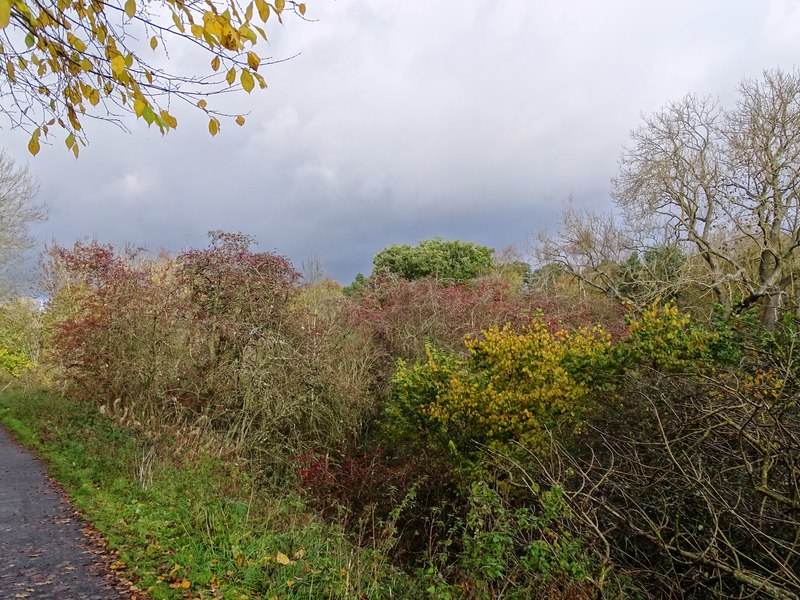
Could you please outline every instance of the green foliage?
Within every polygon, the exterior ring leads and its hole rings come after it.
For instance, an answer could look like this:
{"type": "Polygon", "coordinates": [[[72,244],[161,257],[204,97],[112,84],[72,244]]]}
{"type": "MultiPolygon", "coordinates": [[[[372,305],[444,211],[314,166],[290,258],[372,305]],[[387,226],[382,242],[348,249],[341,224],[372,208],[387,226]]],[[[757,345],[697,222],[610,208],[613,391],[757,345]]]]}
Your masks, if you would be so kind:
{"type": "Polygon", "coordinates": [[[12,377],[19,377],[23,371],[34,366],[34,361],[39,348],[40,312],[32,300],[24,299],[18,299],[0,306],[0,369],[12,377]]]}
{"type": "Polygon", "coordinates": [[[558,487],[542,490],[535,488],[526,506],[513,505],[496,490],[481,480],[470,485],[466,516],[450,531],[450,537],[440,542],[442,548],[457,546],[462,548],[456,565],[434,560],[422,575],[427,580],[429,597],[447,599],[463,597],[460,592],[468,588],[473,598],[505,598],[517,600],[550,597],[593,597],[591,579],[602,570],[585,548],[584,541],[570,530],[571,512],[563,498],[563,490],[558,487]],[[459,586],[447,585],[448,579],[453,579],[453,571],[458,572],[459,586]]]}
{"type": "Polygon", "coordinates": [[[343,295],[350,297],[357,296],[363,292],[366,287],[367,283],[367,278],[360,272],[356,274],[353,282],[347,286],[342,289],[343,295]]]}
{"type": "Polygon", "coordinates": [[[678,247],[664,246],[658,246],[646,249],[641,253],[634,251],[628,259],[619,268],[619,280],[618,287],[620,295],[633,301],[639,306],[651,302],[657,298],[675,298],[686,286],[684,278],[684,271],[687,261],[685,254],[678,247]]]}
{"type": "Polygon", "coordinates": [[[394,273],[411,280],[429,277],[444,281],[463,283],[480,275],[493,265],[492,255],[494,250],[488,247],[458,240],[448,241],[438,238],[422,241],[417,246],[403,245],[392,245],[378,253],[373,260],[375,273],[385,272],[394,273]]]}
{"type": "Polygon", "coordinates": [[[13,377],[19,377],[24,370],[33,366],[33,364],[28,356],[21,352],[10,350],[6,348],[0,348],[0,368],[13,377]]]}
{"type": "Polygon", "coordinates": [[[284,599],[418,597],[407,578],[390,565],[384,553],[375,548],[355,548],[336,527],[328,526],[307,511],[300,500],[289,491],[277,492],[262,488],[240,467],[212,456],[187,451],[180,430],[154,439],[118,426],[88,403],[78,404],[50,394],[6,393],[0,397],[0,420],[13,429],[18,438],[49,462],[53,476],[63,483],[74,503],[105,537],[119,559],[114,566],[154,599],[175,599],[189,597],[278,597],[284,599]]]}
{"type": "Polygon", "coordinates": [[[655,300],[643,309],[640,313],[630,316],[627,323],[629,335],[616,349],[621,361],[631,366],[642,364],[657,369],[681,370],[701,368],[712,356],[711,343],[718,339],[718,335],[694,323],[688,313],[681,312],[674,303],[662,304],[659,300],[655,300]]]}
{"type": "Polygon", "coordinates": [[[523,290],[528,288],[531,284],[533,280],[533,272],[530,264],[520,260],[514,260],[506,262],[495,262],[492,275],[509,282],[514,288],[523,290]]]}

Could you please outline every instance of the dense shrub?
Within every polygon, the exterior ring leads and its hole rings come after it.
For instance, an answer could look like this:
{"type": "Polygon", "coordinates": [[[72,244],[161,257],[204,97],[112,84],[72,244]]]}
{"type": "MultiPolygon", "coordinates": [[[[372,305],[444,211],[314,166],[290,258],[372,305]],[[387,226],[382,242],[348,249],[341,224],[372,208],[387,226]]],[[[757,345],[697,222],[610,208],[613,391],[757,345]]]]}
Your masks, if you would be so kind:
{"type": "Polygon", "coordinates": [[[313,445],[331,445],[351,436],[361,426],[367,406],[363,378],[353,360],[339,359],[335,350],[359,345],[345,326],[325,327],[319,316],[297,302],[299,275],[284,257],[251,251],[252,239],[242,235],[212,232],[210,247],[152,259],[138,252],[115,252],[113,248],[95,243],[78,243],[71,249],[53,247],[45,274],[51,296],[48,308],[49,361],[58,367],[61,380],[74,397],[133,413],[139,422],[189,418],[198,428],[215,433],[226,450],[258,457],[260,463],[288,468],[293,455],[313,445]]]}
{"type": "Polygon", "coordinates": [[[38,357],[40,346],[41,312],[35,301],[29,299],[21,298],[6,303],[0,306],[0,369],[7,375],[15,378],[20,376],[22,372],[33,367],[38,357]]]}
{"type": "Polygon", "coordinates": [[[413,365],[401,361],[394,378],[394,400],[389,409],[388,419],[406,436],[434,435],[443,446],[451,446],[460,453],[474,454],[475,444],[508,451],[512,442],[539,447],[545,431],[555,427],[573,429],[579,425],[591,392],[601,381],[609,363],[610,338],[600,327],[562,330],[551,333],[539,317],[518,333],[509,327],[488,329],[478,338],[470,338],[466,343],[468,358],[442,354],[428,347],[426,362],[413,365]]]}

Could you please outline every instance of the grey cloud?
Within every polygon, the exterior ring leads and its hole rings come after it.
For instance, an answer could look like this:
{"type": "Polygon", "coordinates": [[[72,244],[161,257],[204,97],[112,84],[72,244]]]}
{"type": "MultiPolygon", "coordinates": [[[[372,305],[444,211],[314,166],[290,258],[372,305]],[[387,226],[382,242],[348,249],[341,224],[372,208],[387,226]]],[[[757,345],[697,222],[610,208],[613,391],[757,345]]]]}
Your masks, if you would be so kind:
{"type": "MultiPolygon", "coordinates": [[[[225,122],[221,136],[209,138],[202,115],[178,107],[179,129],[165,138],[132,122],[133,136],[91,122],[91,145],[76,163],[61,147],[61,140],[29,162],[42,181],[41,199],[51,205],[51,221],[36,229],[41,238],[67,243],[86,235],[117,243],[132,242],[173,249],[203,243],[209,229],[241,230],[256,236],[264,249],[276,249],[296,262],[313,253],[321,257],[333,276],[347,283],[357,271],[369,271],[372,255],[391,242],[412,242],[437,235],[504,247],[545,226],[555,226],[562,203],[572,195],[577,203],[608,206],[608,182],[616,171],[619,152],[641,115],[691,91],[731,98],[742,76],[757,77],[764,68],[791,68],[800,50],[800,8],[787,0],[647,3],[630,0],[545,2],[533,1],[444,0],[429,4],[348,0],[316,0],[308,3],[312,24],[292,20],[271,34],[271,54],[278,59],[302,52],[296,59],[263,69],[270,91],[247,98],[224,97],[219,107],[234,113],[249,111],[244,129],[225,122]]],[[[5,141],[17,156],[24,157],[25,136],[11,131],[5,141]]],[[[198,58],[173,49],[172,60],[182,65],[202,64],[198,58]]]]}

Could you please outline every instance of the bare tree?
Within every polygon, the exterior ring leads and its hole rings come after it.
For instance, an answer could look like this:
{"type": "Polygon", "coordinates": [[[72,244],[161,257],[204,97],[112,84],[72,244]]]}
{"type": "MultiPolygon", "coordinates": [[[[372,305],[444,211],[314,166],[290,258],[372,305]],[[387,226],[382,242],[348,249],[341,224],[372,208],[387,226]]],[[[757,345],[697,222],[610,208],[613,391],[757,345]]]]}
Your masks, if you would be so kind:
{"type": "Polygon", "coordinates": [[[760,304],[764,325],[773,330],[781,304],[797,273],[797,250],[800,244],[800,72],[770,71],[758,80],[745,80],[740,84],[738,105],[731,109],[722,108],[716,99],[689,95],[644,118],[644,124],[632,133],[632,143],[622,152],[619,175],[612,180],[612,194],[618,213],[613,218],[567,211],[560,236],[540,236],[539,260],[560,262],[572,273],[616,296],[626,295],[618,288],[618,271],[609,271],[608,261],[620,265],[629,255],[663,245],[693,253],[702,267],[702,274],[672,273],[713,292],[714,301],[730,311],[760,304]]]}
{"type": "MultiPolygon", "coordinates": [[[[578,280],[582,296],[588,291],[600,292],[615,300],[641,306],[648,304],[657,298],[675,297],[691,278],[697,279],[696,269],[692,263],[685,261],[684,250],[662,231],[655,228],[644,228],[637,224],[625,222],[617,214],[593,212],[568,205],[562,213],[561,229],[557,237],[545,232],[537,233],[535,255],[543,265],[557,265],[559,273],[566,273],[578,280]]],[[[548,274],[553,269],[543,269],[548,274]]]]}
{"type": "Polygon", "coordinates": [[[725,207],[728,220],[736,229],[758,252],[758,266],[756,274],[741,268],[742,280],[748,293],[741,304],[746,307],[755,302],[762,302],[764,323],[772,329],[777,319],[782,296],[792,279],[792,264],[800,243],[800,98],[800,72],[786,73],[777,71],[766,73],[761,81],[744,81],[740,86],[740,98],[738,106],[727,114],[725,134],[727,143],[726,170],[730,192],[725,207]]]}
{"type": "Polygon", "coordinates": [[[44,206],[35,202],[35,198],[38,191],[38,183],[27,167],[18,166],[5,151],[0,151],[0,272],[7,277],[19,263],[25,252],[31,248],[33,241],[28,229],[30,224],[43,220],[46,216],[46,210],[44,206]]]}

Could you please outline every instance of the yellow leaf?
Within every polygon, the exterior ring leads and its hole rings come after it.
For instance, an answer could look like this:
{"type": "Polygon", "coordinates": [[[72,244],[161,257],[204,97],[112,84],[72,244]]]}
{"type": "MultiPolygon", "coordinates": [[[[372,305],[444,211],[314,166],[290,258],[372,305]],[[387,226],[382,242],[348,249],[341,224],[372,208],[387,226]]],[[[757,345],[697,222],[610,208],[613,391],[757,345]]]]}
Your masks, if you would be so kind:
{"type": "Polygon", "coordinates": [[[274,6],[276,13],[280,14],[283,10],[285,6],[285,0],[275,0],[274,6]]]}
{"type": "Polygon", "coordinates": [[[182,33],[186,32],[185,31],[185,28],[178,14],[174,12],[172,14],[172,18],[173,22],[178,30],[182,33]]]}
{"type": "Polygon", "coordinates": [[[11,11],[11,4],[10,0],[0,0],[0,29],[3,29],[7,27],[10,21],[11,11]]]}
{"type": "Polygon", "coordinates": [[[260,17],[263,22],[265,22],[268,20],[270,12],[269,6],[265,0],[255,0],[256,7],[258,11],[260,17]]]}
{"type": "Polygon", "coordinates": [[[256,53],[252,52],[247,52],[247,58],[248,64],[252,70],[257,70],[260,64],[260,59],[256,53]]]}
{"type": "Polygon", "coordinates": [[[242,115],[238,115],[235,121],[239,126],[243,126],[245,123],[245,119],[242,115]]]}
{"type": "Polygon", "coordinates": [[[245,20],[248,22],[252,20],[253,14],[253,2],[251,2],[247,7],[245,11],[245,20]]]}
{"type": "Polygon", "coordinates": [[[118,77],[125,71],[125,59],[121,55],[117,55],[112,59],[110,64],[112,72],[112,74],[118,77]]]}
{"type": "Polygon", "coordinates": [[[40,146],[37,135],[33,135],[28,144],[28,149],[32,155],[36,155],[40,151],[40,146]]]}
{"type": "Polygon", "coordinates": [[[246,25],[242,25],[239,29],[238,33],[242,37],[250,41],[253,46],[257,43],[257,37],[254,31],[246,25]]]}
{"type": "Polygon", "coordinates": [[[16,83],[15,66],[11,61],[8,61],[6,65],[6,70],[8,78],[12,83],[16,83]]]}
{"type": "Polygon", "coordinates": [[[236,75],[236,71],[234,66],[228,72],[226,75],[226,80],[229,85],[232,85],[235,80],[236,75]]]}
{"type": "Polygon", "coordinates": [[[217,15],[210,11],[206,11],[203,15],[203,19],[205,31],[212,36],[219,37],[222,33],[222,26],[217,15]]]}
{"type": "Polygon", "coordinates": [[[212,117],[209,122],[208,128],[211,135],[214,136],[218,133],[219,129],[219,123],[217,119],[212,117]]]}
{"type": "Polygon", "coordinates": [[[88,58],[83,58],[81,62],[81,69],[85,72],[89,72],[92,68],[92,64],[89,60],[88,58]]]}
{"type": "Polygon", "coordinates": [[[282,565],[288,565],[292,564],[293,561],[286,555],[281,552],[277,552],[275,558],[276,562],[282,565]]]}
{"type": "Polygon", "coordinates": [[[220,67],[220,60],[219,56],[215,56],[212,60],[211,63],[211,67],[213,71],[217,71],[220,67]]]}
{"type": "Polygon", "coordinates": [[[207,101],[204,99],[202,99],[197,102],[197,106],[201,109],[205,110],[207,106],[207,101]]]}
{"type": "Polygon", "coordinates": [[[191,27],[191,32],[194,37],[199,38],[203,37],[204,30],[203,27],[197,24],[192,24],[191,27]]]}
{"type": "Polygon", "coordinates": [[[218,37],[222,46],[229,50],[238,50],[241,43],[239,33],[230,26],[224,26],[221,33],[218,37]]]}
{"type": "Polygon", "coordinates": [[[250,93],[254,87],[255,83],[254,79],[250,72],[246,70],[242,70],[240,79],[243,89],[248,93],[250,93]]]}
{"type": "Polygon", "coordinates": [[[298,560],[302,559],[305,553],[305,549],[301,547],[293,556],[294,560],[298,560]]]}
{"type": "Polygon", "coordinates": [[[303,2],[298,5],[298,9],[302,17],[303,16],[304,16],[306,12],[306,6],[303,2]]]}
{"type": "Polygon", "coordinates": [[[137,117],[141,116],[147,106],[147,104],[143,99],[139,98],[134,98],[134,111],[137,117]]]}
{"type": "Polygon", "coordinates": [[[161,110],[160,115],[162,119],[169,127],[173,129],[177,127],[177,119],[165,110],[161,110]]]}
{"type": "Polygon", "coordinates": [[[67,40],[70,45],[75,48],[76,52],[83,53],[86,49],[86,44],[82,40],[78,38],[70,32],[67,35],[67,40]]]}
{"type": "Polygon", "coordinates": [[[65,141],[65,143],[68,149],[70,149],[75,143],[75,139],[74,134],[70,133],[67,137],[65,141]]]}
{"type": "Polygon", "coordinates": [[[126,0],[124,8],[125,13],[129,19],[133,19],[136,13],[136,7],[135,0],[126,0]]]}
{"type": "Polygon", "coordinates": [[[156,49],[158,45],[158,41],[156,37],[154,35],[150,40],[150,46],[152,50],[155,50],[156,49]]]}

